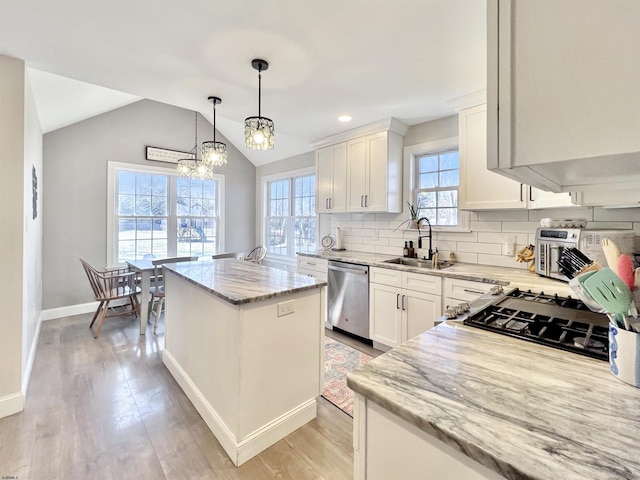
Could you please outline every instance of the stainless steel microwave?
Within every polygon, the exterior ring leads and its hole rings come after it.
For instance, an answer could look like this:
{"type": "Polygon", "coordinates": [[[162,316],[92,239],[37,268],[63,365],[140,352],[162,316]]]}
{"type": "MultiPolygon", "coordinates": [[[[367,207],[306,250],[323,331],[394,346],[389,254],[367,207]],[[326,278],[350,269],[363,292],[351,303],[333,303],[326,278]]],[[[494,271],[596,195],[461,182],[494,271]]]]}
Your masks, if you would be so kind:
{"type": "Polygon", "coordinates": [[[629,230],[595,230],[576,228],[538,228],[536,232],[536,241],[535,250],[536,274],[565,281],[569,280],[566,276],[558,272],[558,266],[557,262],[564,248],[575,247],[592,260],[599,263],[603,266],[607,266],[601,246],[601,238],[609,238],[617,245],[621,253],[625,253],[633,259],[634,243],[634,232],[629,230]]]}

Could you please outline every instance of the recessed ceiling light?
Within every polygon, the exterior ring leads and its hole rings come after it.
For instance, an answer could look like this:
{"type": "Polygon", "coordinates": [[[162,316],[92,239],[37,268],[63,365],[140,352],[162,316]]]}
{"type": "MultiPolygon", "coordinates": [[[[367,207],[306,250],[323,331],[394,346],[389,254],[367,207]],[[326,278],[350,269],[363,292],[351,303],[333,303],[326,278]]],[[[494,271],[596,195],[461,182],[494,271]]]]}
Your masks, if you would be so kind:
{"type": "Polygon", "coordinates": [[[352,118],[350,115],[346,114],[343,114],[339,116],[338,119],[340,122],[348,122],[352,120],[352,118]]]}

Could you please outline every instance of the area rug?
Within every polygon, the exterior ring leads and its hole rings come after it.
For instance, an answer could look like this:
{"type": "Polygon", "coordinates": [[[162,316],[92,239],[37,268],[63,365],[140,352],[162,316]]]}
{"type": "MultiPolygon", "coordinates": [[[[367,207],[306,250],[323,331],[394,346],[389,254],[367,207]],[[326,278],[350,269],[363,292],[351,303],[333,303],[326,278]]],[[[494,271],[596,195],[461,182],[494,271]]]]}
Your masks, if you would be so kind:
{"type": "Polygon", "coordinates": [[[353,391],[347,387],[346,378],[348,373],[354,370],[359,366],[367,363],[374,358],[359,351],[325,336],[325,359],[324,388],[322,396],[349,415],[353,417],[353,391]]]}

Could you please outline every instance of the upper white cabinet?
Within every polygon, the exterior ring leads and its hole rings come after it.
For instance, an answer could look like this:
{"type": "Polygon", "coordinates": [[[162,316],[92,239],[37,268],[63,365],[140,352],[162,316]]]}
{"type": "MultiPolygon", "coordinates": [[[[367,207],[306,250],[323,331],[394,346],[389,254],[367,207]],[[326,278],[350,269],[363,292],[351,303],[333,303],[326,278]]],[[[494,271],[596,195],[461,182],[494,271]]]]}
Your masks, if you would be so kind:
{"type": "MultiPolygon", "coordinates": [[[[557,192],[600,190],[606,185],[626,186],[630,189],[640,185],[640,59],[636,49],[640,42],[640,31],[637,20],[640,16],[640,1],[624,1],[488,0],[488,153],[487,164],[489,168],[536,187],[557,192]]],[[[601,204],[610,203],[603,198],[601,204]]]]}
{"type": "Polygon", "coordinates": [[[321,213],[345,212],[385,212],[398,213],[402,211],[402,159],[403,137],[409,127],[392,118],[387,120],[363,127],[315,142],[314,145],[317,149],[317,211],[321,213]],[[342,164],[346,165],[346,176],[342,177],[342,164]]]}
{"type": "Polygon", "coordinates": [[[338,144],[322,148],[316,151],[317,186],[316,211],[320,213],[345,212],[346,208],[347,174],[347,168],[346,141],[338,144]]]}
{"type": "Polygon", "coordinates": [[[403,141],[401,136],[394,133],[385,131],[356,138],[347,142],[347,212],[389,212],[398,213],[402,211],[402,155],[403,141]]]}
{"type": "MultiPolygon", "coordinates": [[[[460,164],[459,207],[462,210],[516,209],[530,209],[566,206],[572,205],[571,195],[567,193],[558,194],[542,191],[488,170],[487,165],[487,112],[485,102],[468,108],[459,109],[459,142],[460,164]]],[[[460,105],[463,100],[458,99],[452,103],[460,105]]]]}

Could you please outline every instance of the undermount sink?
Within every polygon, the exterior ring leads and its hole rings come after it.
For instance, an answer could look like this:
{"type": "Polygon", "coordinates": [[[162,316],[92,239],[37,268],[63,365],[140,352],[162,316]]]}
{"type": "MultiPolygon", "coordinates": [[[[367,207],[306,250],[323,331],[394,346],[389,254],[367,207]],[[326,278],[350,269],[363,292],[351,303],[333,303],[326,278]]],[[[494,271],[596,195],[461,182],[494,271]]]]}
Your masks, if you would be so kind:
{"type": "MultiPolygon", "coordinates": [[[[434,269],[433,265],[431,260],[423,260],[415,258],[410,258],[401,257],[383,261],[386,263],[396,264],[428,269],[434,269]]],[[[447,261],[441,261],[439,260],[436,268],[441,269],[449,267],[451,264],[447,261]]]]}

